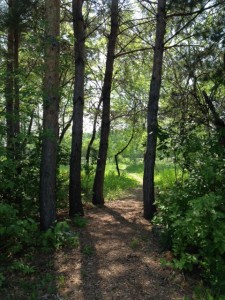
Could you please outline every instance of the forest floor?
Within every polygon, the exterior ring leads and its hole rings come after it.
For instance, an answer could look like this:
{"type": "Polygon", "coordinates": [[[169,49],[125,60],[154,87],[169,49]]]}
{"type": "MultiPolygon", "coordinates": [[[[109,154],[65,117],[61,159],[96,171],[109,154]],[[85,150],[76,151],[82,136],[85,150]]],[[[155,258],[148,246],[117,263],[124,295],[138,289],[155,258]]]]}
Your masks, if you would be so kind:
{"type": "Polygon", "coordinates": [[[106,203],[104,207],[100,208],[90,206],[86,206],[85,217],[87,220],[87,225],[83,228],[78,229],[79,233],[80,245],[77,249],[61,251],[55,254],[54,261],[54,268],[62,282],[58,287],[58,296],[51,298],[49,294],[38,299],[47,299],[106,300],[122,299],[137,300],[152,299],[156,300],[179,299],[192,299],[192,291],[190,281],[183,274],[168,267],[162,266],[160,259],[170,259],[170,252],[161,252],[157,240],[152,231],[152,225],[142,217],[142,202],[141,189],[134,189],[126,198],[106,203]]]}

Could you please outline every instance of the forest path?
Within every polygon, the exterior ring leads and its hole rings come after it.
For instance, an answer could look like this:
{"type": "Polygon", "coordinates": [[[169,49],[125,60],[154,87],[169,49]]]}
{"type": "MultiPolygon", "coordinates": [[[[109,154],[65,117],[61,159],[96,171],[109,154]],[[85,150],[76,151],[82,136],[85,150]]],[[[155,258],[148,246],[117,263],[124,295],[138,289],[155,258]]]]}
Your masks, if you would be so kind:
{"type": "Polygon", "coordinates": [[[189,284],[179,272],[175,271],[168,267],[161,266],[160,260],[163,256],[151,231],[152,228],[150,223],[142,217],[141,189],[136,189],[125,199],[109,202],[102,208],[90,207],[86,209],[85,216],[88,220],[86,227],[79,230],[80,234],[80,248],[64,252],[58,255],[55,266],[58,272],[65,280],[63,286],[59,291],[59,295],[64,299],[91,300],[120,300],[124,299],[135,300],[154,299],[152,300],[182,299],[186,296],[191,297],[191,290],[189,284]]]}

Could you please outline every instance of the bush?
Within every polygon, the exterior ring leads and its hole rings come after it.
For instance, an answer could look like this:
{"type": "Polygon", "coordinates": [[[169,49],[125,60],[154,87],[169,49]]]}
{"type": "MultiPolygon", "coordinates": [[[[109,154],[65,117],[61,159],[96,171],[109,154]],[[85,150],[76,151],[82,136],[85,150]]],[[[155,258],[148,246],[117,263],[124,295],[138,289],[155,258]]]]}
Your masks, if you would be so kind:
{"type": "Polygon", "coordinates": [[[67,246],[72,247],[77,247],[79,244],[78,236],[74,232],[70,231],[70,227],[68,223],[65,221],[64,222],[60,222],[56,223],[55,227],[49,229],[45,232],[41,233],[39,240],[40,245],[43,251],[50,251],[54,249],[57,250],[59,249],[67,246]]]}
{"type": "Polygon", "coordinates": [[[225,268],[225,242],[224,238],[225,226],[225,214],[224,199],[221,195],[217,195],[213,192],[193,199],[189,198],[187,193],[184,190],[179,192],[175,191],[171,192],[167,198],[160,202],[159,207],[159,213],[154,222],[164,224],[164,230],[162,236],[164,242],[170,245],[176,258],[172,261],[174,266],[177,268],[191,271],[197,269],[201,272],[203,276],[212,286],[214,291],[225,292],[225,284],[224,280],[225,268]]]}
{"type": "Polygon", "coordinates": [[[1,203],[0,206],[0,239],[1,249],[3,254],[2,259],[4,260],[12,255],[18,254],[28,247],[35,246],[34,243],[37,237],[38,231],[38,225],[34,220],[30,218],[24,220],[18,219],[18,211],[10,205],[1,203]]]}
{"type": "Polygon", "coordinates": [[[225,292],[225,282],[224,278],[225,270],[225,242],[224,238],[225,226],[225,200],[224,196],[225,184],[224,152],[218,151],[214,144],[207,144],[202,152],[192,153],[191,162],[192,168],[185,180],[184,184],[176,185],[168,190],[160,191],[158,202],[158,213],[154,220],[155,223],[162,225],[163,229],[161,236],[163,244],[171,249],[175,256],[172,262],[176,268],[192,271],[196,270],[201,273],[203,277],[211,286],[214,292],[220,294],[225,292]]]}
{"type": "Polygon", "coordinates": [[[18,211],[13,207],[8,204],[0,203],[0,249],[3,254],[1,257],[3,261],[12,257],[19,254],[23,254],[25,251],[28,252],[28,248],[32,248],[33,251],[39,247],[44,251],[57,250],[66,246],[78,246],[78,239],[76,234],[70,231],[70,225],[65,221],[56,223],[55,227],[51,228],[45,232],[40,232],[38,223],[31,218],[23,219],[19,219],[18,215],[18,211]]]}
{"type": "Polygon", "coordinates": [[[88,220],[82,216],[81,217],[78,213],[77,216],[76,214],[73,220],[73,223],[76,227],[81,228],[87,227],[86,226],[88,222],[88,220]]]}

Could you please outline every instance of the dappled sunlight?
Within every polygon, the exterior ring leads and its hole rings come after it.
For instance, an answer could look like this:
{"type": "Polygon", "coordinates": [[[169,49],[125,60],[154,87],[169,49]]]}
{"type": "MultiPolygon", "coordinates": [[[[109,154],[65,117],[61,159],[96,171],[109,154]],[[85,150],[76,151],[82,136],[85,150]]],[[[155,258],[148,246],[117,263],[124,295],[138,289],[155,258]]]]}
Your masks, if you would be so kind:
{"type": "Polygon", "coordinates": [[[177,283],[174,280],[172,269],[161,266],[157,243],[151,232],[152,225],[146,220],[142,218],[142,206],[141,202],[134,199],[111,201],[101,208],[92,208],[86,210],[87,225],[83,229],[78,229],[80,237],[80,244],[79,248],[64,253],[57,257],[58,261],[55,266],[59,274],[63,275],[65,279],[60,289],[60,294],[67,299],[77,299],[81,300],[90,299],[98,299],[102,300],[109,299],[160,299],[164,300],[168,299],[182,299],[184,295],[190,295],[189,286],[182,283],[182,287],[178,287],[177,283]]]}

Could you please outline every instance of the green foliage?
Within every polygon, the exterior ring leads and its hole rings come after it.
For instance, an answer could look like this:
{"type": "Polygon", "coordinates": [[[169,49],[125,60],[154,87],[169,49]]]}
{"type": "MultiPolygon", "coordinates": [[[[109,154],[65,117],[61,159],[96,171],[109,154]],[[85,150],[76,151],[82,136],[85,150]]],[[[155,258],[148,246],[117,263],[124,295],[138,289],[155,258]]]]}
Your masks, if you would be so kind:
{"type": "Polygon", "coordinates": [[[85,168],[83,168],[82,177],[82,183],[81,181],[82,187],[82,192],[83,200],[89,202],[87,201],[91,201],[92,195],[92,190],[94,178],[94,168],[93,170],[91,166],[85,166],[85,168]]]}
{"type": "MultiPolygon", "coordinates": [[[[1,203],[0,206],[0,240],[1,248],[3,255],[0,257],[3,261],[17,254],[22,254],[25,250],[28,251],[28,248],[34,250],[38,247],[41,247],[42,251],[49,251],[54,249],[58,250],[60,248],[67,246],[73,247],[78,245],[78,238],[76,234],[70,231],[70,225],[65,221],[56,223],[55,227],[51,228],[45,232],[39,232],[38,226],[37,222],[30,218],[24,219],[20,219],[18,216],[18,211],[10,205],[1,203]]],[[[17,263],[17,267],[20,265],[17,263]]]]}
{"type": "Polygon", "coordinates": [[[18,218],[18,211],[10,205],[6,204],[0,203],[0,242],[3,253],[2,259],[5,259],[12,255],[18,254],[28,247],[32,247],[35,246],[35,241],[37,240],[38,230],[38,225],[34,220],[30,218],[22,220],[18,218]]]}
{"type": "Polygon", "coordinates": [[[157,187],[164,191],[169,189],[174,185],[178,178],[175,177],[177,177],[175,171],[174,164],[170,163],[172,162],[164,161],[158,161],[156,162],[155,173],[155,183],[157,187]]]}
{"type": "Polygon", "coordinates": [[[12,265],[11,270],[12,270],[22,273],[24,275],[29,275],[35,272],[36,271],[34,267],[27,264],[20,259],[21,260],[15,260],[12,265]]]}
{"type": "Polygon", "coordinates": [[[85,217],[78,215],[76,215],[73,220],[73,224],[77,227],[82,228],[86,227],[88,221],[85,217]]]}
{"type": "Polygon", "coordinates": [[[199,168],[193,169],[183,186],[176,186],[165,193],[161,192],[158,202],[158,214],[155,218],[155,223],[164,225],[164,230],[161,237],[165,244],[171,248],[176,257],[172,262],[176,268],[192,271],[198,270],[211,285],[216,293],[225,293],[225,287],[224,279],[225,267],[224,257],[225,253],[225,243],[224,239],[225,223],[224,181],[224,167],[221,163],[221,158],[217,156],[206,156],[204,152],[200,155],[198,152],[198,158],[202,159],[195,162],[199,168]]]}
{"type": "Polygon", "coordinates": [[[209,288],[207,288],[201,284],[200,285],[195,288],[194,287],[194,292],[193,299],[196,300],[224,300],[225,298],[225,296],[222,296],[222,295],[218,297],[214,296],[212,292],[209,288]]]}
{"type": "MultiPolygon", "coordinates": [[[[144,143],[146,137],[142,138],[143,142],[139,140],[141,139],[139,138],[143,136],[143,130],[145,133],[145,130],[140,126],[139,122],[144,122],[139,120],[136,125],[137,127],[135,131],[135,133],[131,142],[124,152],[123,152],[118,156],[119,162],[119,166],[127,160],[137,163],[139,159],[143,157],[144,151],[143,143],[144,143]]],[[[132,124],[133,123],[129,124],[129,121],[130,123],[132,118],[129,118],[129,120],[125,120],[126,126],[126,128],[120,129],[115,129],[111,131],[109,143],[108,158],[114,160],[114,158],[115,154],[119,152],[122,148],[123,149],[127,142],[129,141],[132,134],[133,128],[132,124]]],[[[135,117],[139,118],[143,117],[137,113],[135,117]]],[[[123,108],[124,106],[124,102],[123,100],[121,104],[123,108]]],[[[117,108],[120,112],[121,114],[121,108],[117,108]]],[[[121,101],[121,99],[117,99],[117,101],[121,101]]]]}
{"type": "Polygon", "coordinates": [[[118,176],[114,173],[116,172],[108,172],[110,173],[106,174],[104,184],[104,192],[106,199],[110,200],[114,200],[125,195],[130,188],[135,188],[138,186],[138,182],[134,179],[127,176],[129,175],[123,174],[120,176],[118,176]]]}
{"type": "Polygon", "coordinates": [[[66,135],[63,140],[59,146],[58,158],[59,164],[68,166],[69,164],[70,158],[70,154],[71,140],[70,136],[66,135]]]}
{"type": "MultiPolygon", "coordinates": [[[[118,176],[114,170],[115,170],[115,165],[109,162],[106,168],[106,172],[104,182],[104,193],[106,200],[114,200],[124,196],[127,192],[129,189],[134,188],[138,186],[138,181],[130,177],[127,173],[123,172],[121,176],[118,176]]],[[[92,194],[92,189],[94,177],[94,172],[91,174],[86,175],[84,171],[82,174],[82,188],[84,199],[84,200],[89,201],[91,200],[92,194]]]]}
{"type": "Polygon", "coordinates": [[[129,173],[139,174],[143,174],[143,170],[144,166],[143,167],[143,162],[138,163],[132,164],[131,163],[127,166],[126,171],[129,173]]]}
{"type": "MultiPolygon", "coordinates": [[[[37,222],[31,218],[21,219],[17,210],[12,206],[8,204],[0,203],[0,250],[1,254],[0,259],[0,285],[1,291],[8,295],[7,288],[11,283],[11,277],[18,276],[22,278],[16,281],[16,289],[12,288],[12,291],[17,297],[18,289],[24,294],[26,299],[37,299],[42,292],[54,292],[56,288],[54,276],[49,273],[44,274],[40,279],[38,273],[38,265],[32,261],[40,253],[50,253],[61,248],[68,247],[77,247],[79,244],[78,235],[74,232],[70,230],[69,222],[57,222],[54,227],[44,232],[39,232],[39,227],[37,222]],[[31,280],[27,280],[30,275],[31,280]]],[[[59,276],[58,280],[59,284],[62,284],[63,278],[59,276]]],[[[9,299],[14,299],[14,295],[10,293],[9,299]]],[[[49,262],[48,268],[52,268],[49,262]]]]}
{"type": "Polygon", "coordinates": [[[4,199],[4,201],[10,203],[14,203],[21,214],[29,214],[29,216],[36,214],[38,210],[38,192],[39,182],[40,148],[37,142],[36,137],[27,137],[21,133],[17,138],[17,143],[21,146],[26,143],[27,149],[24,148],[19,160],[15,160],[10,158],[6,158],[6,153],[0,145],[0,198],[4,199]]]}
{"type": "Polygon", "coordinates": [[[135,249],[139,246],[140,242],[137,238],[133,238],[130,243],[130,247],[133,249],[135,249]]]}
{"type": "Polygon", "coordinates": [[[50,273],[51,272],[47,272],[41,275],[35,274],[36,276],[35,278],[33,273],[33,275],[32,280],[25,280],[26,277],[23,276],[20,280],[20,277],[17,282],[18,285],[14,295],[14,297],[10,298],[11,294],[8,299],[13,299],[18,297],[18,292],[19,290],[22,296],[21,299],[24,298],[31,300],[35,300],[41,298],[42,298],[42,296],[46,294],[48,295],[57,293],[56,280],[57,279],[54,274],[50,273]]]}
{"type": "Polygon", "coordinates": [[[4,277],[3,273],[0,272],[0,289],[1,289],[5,281],[5,275],[4,277]]]}
{"type": "Polygon", "coordinates": [[[45,232],[41,233],[40,239],[39,240],[41,248],[42,246],[43,251],[50,251],[53,249],[57,250],[66,246],[72,247],[76,247],[79,245],[78,236],[74,232],[70,231],[70,227],[68,223],[65,221],[63,222],[58,222],[54,227],[49,229],[45,232]]]}
{"type": "Polygon", "coordinates": [[[60,208],[64,208],[68,206],[69,190],[69,167],[64,165],[60,165],[58,169],[57,184],[57,207],[60,208]]]}
{"type": "Polygon", "coordinates": [[[88,255],[86,256],[90,256],[93,255],[94,251],[93,247],[89,245],[84,245],[86,246],[83,246],[82,250],[81,250],[83,254],[88,255]]]}

